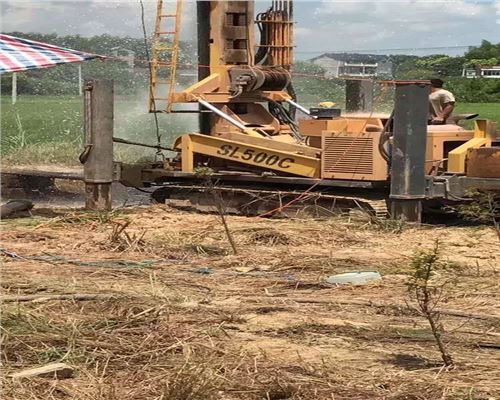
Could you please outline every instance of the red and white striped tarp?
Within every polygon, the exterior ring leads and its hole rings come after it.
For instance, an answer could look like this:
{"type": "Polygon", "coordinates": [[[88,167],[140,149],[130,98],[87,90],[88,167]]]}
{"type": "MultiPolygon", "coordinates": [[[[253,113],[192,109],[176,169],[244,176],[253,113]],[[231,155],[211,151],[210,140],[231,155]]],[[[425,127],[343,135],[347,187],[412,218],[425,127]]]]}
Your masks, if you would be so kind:
{"type": "Polygon", "coordinates": [[[59,47],[45,43],[23,39],[4,34],[0,34],[0,73],[17,72],[35,69],[51,67],[60,64],[79,62],[101,57],[99,56],[78,51],[59,47]]]}

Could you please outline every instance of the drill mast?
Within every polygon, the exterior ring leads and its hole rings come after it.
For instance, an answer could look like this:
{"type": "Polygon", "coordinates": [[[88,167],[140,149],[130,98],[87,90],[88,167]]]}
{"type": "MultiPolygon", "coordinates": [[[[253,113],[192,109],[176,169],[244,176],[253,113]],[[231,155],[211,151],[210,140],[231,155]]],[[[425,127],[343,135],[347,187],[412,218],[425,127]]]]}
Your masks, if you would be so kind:
{"type": "MultiPolygon", "coordinates": [[[[284,108],[283,103],[294,99],[289,71],[291,67],[293,56],[293,8],[291,0],[273,1],[269,9],[255,16],[255,1],[197,1],[198,39],[198,66],[199,82],[181,92],[170,92],[167,106],[154,108],[154,112],[175,112],[171,106],[176,103],[198,103],[201,109],[209,109],[213,112],[209,115],[201,114],[200,121],[201,133],[220,136],[233,132],[248,134],[257,137],[269,137],[282,136],[281,140],[301,141],[289,109],[284,108]],[[259,45],[255,43],[255,29],[256,25],[260,33],[259,45]]],[[[155,57],[153,65],[162,65],[162,61],[155,57]]],[[[156,38],[162,32],[157,23],[156,38]]],[[[170,64],[175,72],[175,59],[170,64]]],[[[151,82],[159,82],[156,74],[151,82]]],[[[157,102],[153,99],[150,103],[155,106],[157,102]]],[[[156,73],[160,68],[153,68],[156,73]]]]}

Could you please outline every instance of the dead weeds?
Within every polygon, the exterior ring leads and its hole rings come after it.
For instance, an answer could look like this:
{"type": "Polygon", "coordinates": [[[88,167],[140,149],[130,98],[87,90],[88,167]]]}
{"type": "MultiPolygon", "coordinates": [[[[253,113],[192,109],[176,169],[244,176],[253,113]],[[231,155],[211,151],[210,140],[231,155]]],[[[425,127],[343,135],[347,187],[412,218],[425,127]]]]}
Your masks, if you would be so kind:
{"type": "Polygon", "coordinates": [[[498,336],[494,324],[486,320],[451,317],[445,337],[457,358],[455,370],[436,369],[437,354],[424,320],[404,304],[408,259],[416,248],[427,247],[439,236],[449,265],[440,273],[458,280],[444,308],[491,314],[497,313],[498,297],[496,237],[488,229],[428,227],[380,228],[339,217],[328,220],[268,220],[252,218],[226,217],[239,253],[233,256],[223,229],[216,216],[184,213],[160,207],[127,209],[115,214],[100,215],[75,212],[49,219],[36,217],[33,221],[11,221],[2,236],[2,247],[22,255],[52,257],[50,262],[4,257],[2,291],[12,296],[33,293],[65,294],[80,291],[84,293],[120,294],[120,298],[87,301],[65,300],[4,304],[2,323],[2,361],[5,374],[50,362],[64,361],[76,366],[76,377],[59,381],[40,379],[16,382],[3,377],[4,399],[73,399],[77,400],[152,399],[296,400],[309,399],[463,400],[496,398],[500,389],[491,367],[498,363],[498,349],[477,347],[479,341],[496,343],[498,336]],[[376,269],[384,276],[379,284],[350,288],[332,288],[323,281],[328,274],[376,269]],[[149,268],[120,268],[119,261],[125,258],[141,264],[146,260],[178,260],[153,263],[149,268]],[[376,304],[383,299],[384,307],[347,304],[353,297],[376,304]],[[78,260],[84,264],[70,264],[66,260],[78,260]],[[205,267],[209,273],[196,272],[205,267]]]}
{"type": "Polygon", "coordinates": [[[270,246],[287,245],[291,243],[291,239],[287,234],[277,230],[273,228],[263,227],[257,227],[253,228],[243,229],[239,229],[237,233],[240,238],[240,241],[244,244],[250,244],[270,246]]]}

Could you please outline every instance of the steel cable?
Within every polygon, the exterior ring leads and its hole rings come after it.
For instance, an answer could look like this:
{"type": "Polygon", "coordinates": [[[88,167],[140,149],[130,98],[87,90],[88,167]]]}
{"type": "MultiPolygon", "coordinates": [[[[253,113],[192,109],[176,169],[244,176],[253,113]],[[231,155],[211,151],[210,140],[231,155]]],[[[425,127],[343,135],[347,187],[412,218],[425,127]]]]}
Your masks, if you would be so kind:
{"type": "MultiPolygon", "coordinates": [[[[146,58],[147,58],[149,75],[150,83],[149,87],[150,89],[150,98],[153,104],[153,107],[156,112],[156,105],[152,84],[153,77],[152,64],[148,44],[147,33],[145,21],[145,11],[144,7],[143,0],[139,0],[140,5],[141,9],[141,22],[142,26],[144,43],[146,58]]],[[[156,134],[157,144],[157,155],[162,155],[161,148],[161,137],[159,125],[158,116],[155,111],[153,114],[154,118],[156,134]]]]}

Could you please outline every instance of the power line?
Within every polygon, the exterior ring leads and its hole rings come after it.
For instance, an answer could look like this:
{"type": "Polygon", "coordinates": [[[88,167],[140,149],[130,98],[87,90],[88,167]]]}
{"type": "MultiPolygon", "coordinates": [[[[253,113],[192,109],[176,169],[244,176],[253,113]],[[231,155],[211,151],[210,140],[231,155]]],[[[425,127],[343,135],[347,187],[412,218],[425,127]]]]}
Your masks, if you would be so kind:
{"type": "MultiPolygon", "coordinates": [[[[146,25],[145,20],[145,10],[143,0],[139,0],[140,7],[141,11],[141,23],[143,34],[144,47],[147,60],[148,60],[148,66],[149,76],[150,82],[152,82],[153,76],[152,66],[150,57],[146,25]]],[[[157,142],[157,155],[161,155],[161,135],[159,125],[158,117],[157,113],[154,113],[155,130],[157,142]]],[[[152,100],[154,109],[156,110],[154,95],[151,83],[150,86],[150,96],[152,100]]]]}
{"type": "Polygon", "coordinates": [[[312,51],[314,50],[302,51],[293,51],[296,53],[307,54],[307,53],[311,54],[316,53],[354,53],[371,52],[394,51],[419,50],[433,50],[456,49],[467,49],[473,47],[477,47],[477,45],[458,45],[456,46],[448,46],[426,47],[399,48],[377,49],[368,49],[346,50],[320,50],[312,51]]]}

